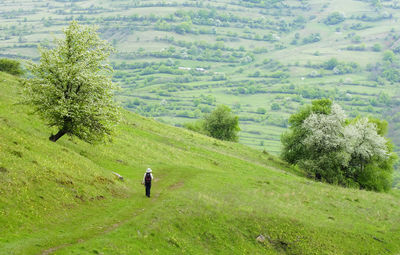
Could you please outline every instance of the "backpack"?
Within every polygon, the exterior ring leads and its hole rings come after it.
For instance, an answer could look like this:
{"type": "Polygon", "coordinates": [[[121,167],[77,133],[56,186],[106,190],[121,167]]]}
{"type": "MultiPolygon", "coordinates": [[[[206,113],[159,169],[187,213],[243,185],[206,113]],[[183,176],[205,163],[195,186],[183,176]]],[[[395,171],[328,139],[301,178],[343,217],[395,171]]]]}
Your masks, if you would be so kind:
{"type": "Polygon", "coordinates": [[[145,184],[150,184],[151,182],[151,177],[150,173],[146,173],[145,180],[145,184]]]}

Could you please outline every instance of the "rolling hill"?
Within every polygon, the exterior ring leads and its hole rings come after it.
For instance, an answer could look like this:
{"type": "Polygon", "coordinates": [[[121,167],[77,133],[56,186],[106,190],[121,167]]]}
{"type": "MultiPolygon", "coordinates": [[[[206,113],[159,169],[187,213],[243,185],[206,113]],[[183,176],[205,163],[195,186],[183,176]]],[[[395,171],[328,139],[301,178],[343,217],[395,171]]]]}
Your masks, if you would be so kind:
{"type": "Polygon", "coordinates": [[[397,190],[385,194],[343,188],[311,181],[302,177],[302,172],[287,165],[274,156],[237,143],[223,142],[180,128],[174,127],[125,111],[112,143],[92,145],[65,136],[56,143],[47,140],[52,130],[48,128],[20,102],[21,85],[16,77],[0,72],[0,224],[0,254],[285,254],[398,254],[400,250],[400,208],[398,203],[400,195],[397,190]],[[140,182],[146,167],[152,167],[155,178],[151,199],[146,198],[140,182]],[[113,170],[125,177],[123,182],[114,177],[113,170]]]}

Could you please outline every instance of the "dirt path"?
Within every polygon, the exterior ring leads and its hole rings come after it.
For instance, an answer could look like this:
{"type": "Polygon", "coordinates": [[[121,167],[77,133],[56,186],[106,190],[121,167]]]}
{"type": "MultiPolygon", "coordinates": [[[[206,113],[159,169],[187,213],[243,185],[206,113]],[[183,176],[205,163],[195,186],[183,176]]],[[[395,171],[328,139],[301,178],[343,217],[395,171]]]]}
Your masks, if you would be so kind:
{"type": "Polygon", "coordinates": [[[85,242],[93,238],[107,234],[115,230],[116,229],[132,220],[132,217],[135,217],[139,215],[145,211],[145,210],[146,209],[142,208],[141,209],[137,209],[132,215],[126,218],[111,225],[103,227],[103,230],[97,233],[93,234],[90,238],[86,239],[78,239],[75,241],[69,243],[65,243],[54,247],[49,248],[41,252],[40,255],[47,255],[51,254],[56,251],[76,244],[85,242]]]}
{"type": "Polygon", "coordinates": [[[176,183],[169,186],[168,189],[170,190],[174,190],[180,188],[184,185],[184,182],[181,181],[181,182],[176,183]]]}
{"type": "MultiPolygon", "coordinates": [[[[76,244],[85,242],[96,237],[101,236],[107,234],[111,232],[132,220],[135,217],[139,215],[145,211],[145,208],[140,208],[136,210],[128,217],[111,225],[103,227],[103,230],[97,233],[93,234],[90,238],[84,239],[78,239],[75,241],[67,243],[61,244],[57,246],[49,248],[38,254],[43,255],[49,255],[59,250],[76,244]]],[[[180,181],[165,188],[159,192],[154,194],[153,199],[153,201],[157,201],[160,195],[160,193],[165,192],[165,190],[174,190],[179,188],[183,186],[184,182],[180,181]]],[[[155,182],[159,180],[157,179],[156,178],[155,182]]]]}
{"type": "MultiPolygon", "coordinates": [[[[86,239],[79,239],[75,241],[69,243],[65,243],[45,250],[40,253],[42,255],[47,255],[51,254],[56,251],[76,244],[85,242],[93,238],[109,233],[130,221],[132,218],[130,217],[123,220],[108,226],[104,227],[102,231],[94,234],[90,238],[86,239]]],[[[144,212],[144,209],[139,209],[132,214],[132,217],[137,217],[140,213],[144,212]]]]}
{"type": "Polygon", "coordinates": [[[42,252],[41,255],[48,255],[62,248],[72,245],[73,244],[63,244],[55,247],[53,247],[42,252]]]}

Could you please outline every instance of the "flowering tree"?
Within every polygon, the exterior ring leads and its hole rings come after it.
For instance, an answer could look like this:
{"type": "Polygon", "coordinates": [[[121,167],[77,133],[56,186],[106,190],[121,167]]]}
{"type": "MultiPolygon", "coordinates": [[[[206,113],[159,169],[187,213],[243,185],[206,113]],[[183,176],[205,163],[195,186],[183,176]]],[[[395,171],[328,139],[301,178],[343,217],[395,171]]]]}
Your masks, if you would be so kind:
{"type": "Polygon", "coordinates": [[[290,131],[284,134],[282,141],[284,146],[283,153],[284,158],[293,151],[302,152],[296,155],[295,161],[289,162],[301,166],[311,176],[317,179],[323,180],[328,182],[380,191],[390,189],[393,164],[395,160],[395,156],[392,151],[390,142],[383,137],[384,133],[382,128],[378,131],[378,125],[385,126],[382,121],[364,118],[357,118],[351,121],[347,120],[347,116],[339,105],[330,103],[330,104],[323,100],[318,100],[313,102],[313,106],[307,110],[307,114],[304,114],[306,110],[303,109],[293,116],[299,123],[293,122],[293,118],[291,118],[293,124],[290,131]],[[325,111],[317,111],[316,105],[320,105],[325,105],[325,111]]]}
{"type": "Polygon", "coordinates": [[[64,31],[65,39],[56,40],[56,47],[52,49],[40,49],[41,57],[39,64],[31,63],[28,67],[34,77],[26,80],[25,94],[27,102],[32,105],[36,112],[51,126],[55,127],[59,130],[55,135],[51,135],[49,139],[54,142],[66,134],[73,135],[87,142],[102,140],[110,135],[113,127],[118,119],[118,108],[113,101],[113,92],[114,86],[111,80],[111,67],[105,63],[113,48],[105,41],[101,40],[96,32],[96,28],[92,27],[79,25],[76,21],[72,21],[64,31]]]}

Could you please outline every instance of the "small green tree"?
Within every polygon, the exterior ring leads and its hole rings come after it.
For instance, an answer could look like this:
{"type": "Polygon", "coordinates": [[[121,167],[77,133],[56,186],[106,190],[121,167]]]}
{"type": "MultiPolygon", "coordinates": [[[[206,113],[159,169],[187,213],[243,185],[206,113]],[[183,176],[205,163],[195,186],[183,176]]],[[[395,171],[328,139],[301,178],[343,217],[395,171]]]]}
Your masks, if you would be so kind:
{"type": "Polygon", "coordinates": [[[384,53],[383,60],[387,62],[392,63],[396,61],[396,56],[394,52],[390,50],[386,50],[384,53]]]}
{"type": "Polygon", "coordinates": [[[30,63],[28,67],[34,77],[26,80],[25,93],[26,100],[35,110],[50,126],[58,128],[58,132],[48,138],[54,142],[66,134],[75,136],[87,142],[101,141],[110,136],[114,125],[118,121],[119,111],[113,99],[113,92],[115,88],[111,80],[112,68],[105,62],[113,50],[109,43],[100,39],[95,27],[79,25],[76,21],[72,21],[69,26],[64,30],[65,38],[56,40],[56,47],[50,50],[39,48],[41,56],[40,63],[30,63]]]}
{"type": "Polygon", "coordinates": [[[205,115],[204,120],[204,129],[207,133],[210,136],[221,140],[236,141],[238,140],[238,134],[236,134],[240,131],[239,124],[239,118],[233,114],[228,106],[223,105],[219,105],[214,111],[209,114],[205,115]]]}

